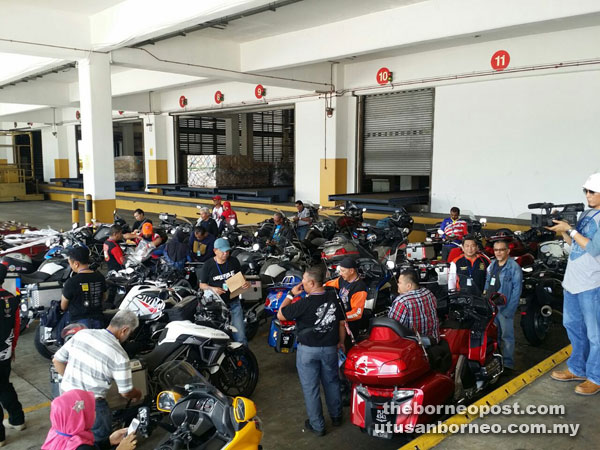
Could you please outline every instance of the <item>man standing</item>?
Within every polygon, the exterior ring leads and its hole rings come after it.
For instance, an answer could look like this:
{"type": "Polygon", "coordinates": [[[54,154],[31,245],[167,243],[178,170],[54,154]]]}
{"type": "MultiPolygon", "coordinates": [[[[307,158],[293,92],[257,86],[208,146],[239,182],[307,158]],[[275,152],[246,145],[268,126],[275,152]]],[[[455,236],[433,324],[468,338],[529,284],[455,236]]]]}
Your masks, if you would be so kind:
{"type": "Polygon", "coordinates": [[[401,271],[398,277],[398,290],[399,296],[393,301],[392,306],[388,314],[389,317],[398,321],[404,326],[414,331],[418,332],[420,336],[434,340],[433,345],[439,341],[439,320],[437,314],[437,302],[435,297],[432,292],[425,288],[420,288],[418,277],[415,271],[410,269],[406,269],[401,271]]]}
{"type": "Polygon", "coordinates": [[[136,401],[141,399],[142,393],[133,386],[129,357],[121,345],[137,327],[139,323],[138,318],[134,312],[126,310],[120,310],[113,318],[106,329],[85,329],[78,332],[54,355],[53,363],[58,373],[63,376],[60,388],[62,393],[75,389],[93,392],[96,398],[96,417],[92,430],[95,442],[100,442],[109,438],[112,430],[112,416],[105,398],[112,382],[114,380],[122,397],[136,401]]]}
{"type": "Polygon", "coordinates": [[[222,220],[223,211],[224,209],[222,203],[221,205],[222,197],[219,195],[215,195],[212,200],[213,200],[214,206],[211,213],[211,216],[215,221],[219,228],[222,220]]]}
{"type": "Polygon", "coordinates": [[[297,200],[295,204],[298,212],[296,216],[292,219],[296,224],[296,232],[299,240],[302,241],[304,240],[309,230],[309,228],[312,222],[311,214],[309,209],[305,208],[301,200],[297,200]]]}
{"type": "Polygon", "coordinates": [[[327,406],[333,425],[338,427],[342,422],[342,408],[338,370],[338,348],[344,351],[345,329],[344,313],[334,291],[323,286],[324,272],[321,267],[316,266],[307,269],[304,273],[302,282],[293,288],[282,304],[277,315],[278,320],[295,320],[298,333],[298,342],[296,363],[309,419],[305,420],[305,429],[319,436],[325,435],[325,424],[320,397],[320,384],[323,388],[327,406]],[[290,304],[294,296],[299,295],[303,288],[307,296],[293,304],[290,304]]]}
{"type": "Polygon", "coordinates": [[[563,282],[564,293],[563,322],[572,346],[572,351],[565,370],[552,372],[551,377],[559,381],[584,381],[575,388],[576,393],[582,395],[594,395],[600,391],[600,173],[595,173],[588,178],[583,186],[589,209],[582,213],[574,229],[565,221],[554,220],[555,225],[549,230],[562,233],[563,239],[572,246],[563,282]]]}
{"type": "Polygon", "coordinates": [[[494,243],[493,248],[496,259],[488,266],[485,288],[485,295],[489,295],[498,292],[505,296],[507,301],[506,305],[499,306],[497,315],[495,321],[499,329],[502,353],[505,368],[514,370],[514,349],[515,345],[514,328],[514,316],[519,304],[522,288],[523,277],[521,268],[513,259],[509,257],[509,247],[506,241],[499,240],[494,243]]]}
{"type": "Polygon", "coordinates": [[[113,270],[118,271],[124,268],[125,259],[123,251],[118,243],[123,239],[122,227],[118,225],[112,225],[109,232],[110,234],[108,239],[104,242],[103,247],[104,258],[106,262],[109,271],[113,270]]]}
{"type": "Polygon", "coordinates": [[[356,260],[350,257],[346,257],[340,262],[339,266],[340,276],[327,282],[326,285],[335,288],[342,302],[348,327],[355,341],[359,335],[359,330],[363,324],[362,318],[363,318],[365,304],[367,297],[367,287],[364,281],[360,277],[357,271],[357,265],[356,260]]]}
{"type": "Polygon", "coordinates": [[[7,272],[7,268],[4,264],[0,263],[0,301],[3,305],[4,313],[0,317],[0,414],[2,419],[4,416],[4,409],[6,409],[8,416],[8,420],[4,420],[0,425],[0,446],[3,446],[5,442],[5,427],[12,428],[20,431],[26,429],[24,414],[22,407],[18,399],[17,394],[12,384],[9,379],[11,371],[11,363],[15,358],[15,351],[20,329],[19,300],[9,292],[2,288],[7,272]]]}
{"type": "Polygon", "coordinates": [[[470,235],[465,236],[462,247],[464,254],[452,261],[450,266],[448,278],[448,289],[452,291],[457,290],[467,294],[477,295],[481,295],[485,287],[486,271],[490,261],[488,257],[480,253],[476,239],[470,235]]]}
{"type": "Polygon", "coordinates": [[[209,208],[205,207],[201,207],[199,212],[200,218],[196,225],[202,227],[208,231],[212,235],[216,238],[219,234],[217,222],[212,218],[210,212],[209,208]]]}
{"type": "Polygon", "coordinates": [[[88,249],[84,247],[76,247],[69,250],[68,255],[68,261],[72,271],[75,275],[71,276],[65,283],[63,287],[61,301],[61,310],[69,312],[68,323],[78,322],[82,323],[89,328],[99,328],[103,327],[102,304],[106,297],[106,280],[102,274],[93,270],[89,266],[90,262],[88,249]]]}
{"type": "MultiPolygon", "coordinates": [[[[241,271],[241,266],[236,257],[230,258],[230,253],[231,249],[228,239],[220,238],[214,242],[214,257],[206,261],[201,270],[199,276],[199,287],[203,290],[210,290],[220,296],[230,309],[232,325],[237,329],[233,336],[236,341],[247,345],[247,341],[245,333],[244,314],[239,296],[230,299],[230,291],[227,285],[227,280],[232,277],[237,273],[241,271]]],[[[244,289],[250,288],[250,283],[246,281],[242,287],[244,289]]]]}

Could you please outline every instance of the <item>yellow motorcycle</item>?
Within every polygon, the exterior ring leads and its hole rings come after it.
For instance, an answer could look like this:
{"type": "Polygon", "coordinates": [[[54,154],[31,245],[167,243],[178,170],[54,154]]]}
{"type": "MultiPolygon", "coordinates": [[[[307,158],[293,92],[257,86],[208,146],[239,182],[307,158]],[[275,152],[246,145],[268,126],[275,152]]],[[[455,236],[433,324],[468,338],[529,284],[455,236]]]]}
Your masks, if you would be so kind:
{"type": "Polygon", "coordinates": [[[260,443],[263,435],[262,424],[253,401],[243,397],[232,398],[225,395],[208,383],[194,383],[186,385],[184,392],[170,391],[163,391],[157,396],[156,406],[159,411],[169,413],[170,427],[161,424],[162,428],[167,428],[170,433],[159,445],[156,449],[163,450],[194,449],[253,450],[262,449],[260,443]]]}

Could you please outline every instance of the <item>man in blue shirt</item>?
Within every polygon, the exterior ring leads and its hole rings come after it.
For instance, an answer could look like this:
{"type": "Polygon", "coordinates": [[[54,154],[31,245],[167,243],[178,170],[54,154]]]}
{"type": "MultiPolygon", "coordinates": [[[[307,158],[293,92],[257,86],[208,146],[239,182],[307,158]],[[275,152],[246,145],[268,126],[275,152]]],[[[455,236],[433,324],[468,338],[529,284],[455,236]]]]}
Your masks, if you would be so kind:
{"type": "Polygon", "coordinates": [[[600,173],[595,173],[588,178],[583,186],[583,190],[590,208],[582,213],[575,228],[564,221],[554,220],[555,224],[550,230],[561,233],[565,241],[572,246],[563,282],[564,293],[563,322],[572,346],[572,351],[565,370],[552,372],[551,377],[559,381],[584,381],[575,388],[576,393],[582,395],[593,395],[600,392],[600,173]]]}
{"type": "Polygon", "coordinates": [[[514,370],[514,349],[515,345],[514,326],[514,316],[518,307],[521,294],[523,277],[521,268],[513,259],[509,257],[509,247],[506,241],[499,240],[494,243],[494,247],[495,260],[488,266],[487,271],[485,289],[485,294],[490,295],[498,291],[506,297],[507,302],[504,306],[499,306],[495,322],[499,329],[499,335],[504,363],[505,368],[514,370]]]}

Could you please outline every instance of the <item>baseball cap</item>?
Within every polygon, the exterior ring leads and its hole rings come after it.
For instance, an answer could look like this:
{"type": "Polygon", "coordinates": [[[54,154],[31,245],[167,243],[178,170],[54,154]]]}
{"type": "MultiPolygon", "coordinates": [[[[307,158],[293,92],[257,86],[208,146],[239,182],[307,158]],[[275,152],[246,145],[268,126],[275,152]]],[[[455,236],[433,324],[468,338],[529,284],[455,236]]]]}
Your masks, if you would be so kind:
{"type": "Polygon", "coordinates": [[[213,200],[222,200],[222,197],[219,195],[215,195],[213,198],[213,200]]]}
{"type": "Polygon", "coordinates": [[[351,257],[346,257],[340,262],[339,266],[346,269],[357,269],[357,264],[355,259],[351,257]]]}
{"type": "Polygon", "coordinates": [[[153,233],[153,226],[151,223],[147,222],[143,224],[141,232],[145,235],[148,235],[153,233]]]}
{"type": "Polygon", "coordinates": [[[599,173],[595,173],[589,176],[583,186],[585,188],[591,190],[595,192],[600,192],[600,171],[599,173]]]}
{"type": "Polygon", "coordinates": [[[214,244],[214,248],[219,250],[223,252],[229,251],[232,249],[228,240],[224,238],[220,238],[216,240],[214,244]]]}

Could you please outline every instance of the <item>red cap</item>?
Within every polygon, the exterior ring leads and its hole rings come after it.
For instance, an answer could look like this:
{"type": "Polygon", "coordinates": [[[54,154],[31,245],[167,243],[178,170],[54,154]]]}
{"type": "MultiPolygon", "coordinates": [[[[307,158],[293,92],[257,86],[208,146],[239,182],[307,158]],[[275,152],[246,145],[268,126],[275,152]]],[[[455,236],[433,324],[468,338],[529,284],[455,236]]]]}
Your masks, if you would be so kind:
{"type": "Polygon", "coordinates": [[[213,200],[222,200],[222,197],[219,195],[217,195],[213,197],[213,200]]]}

